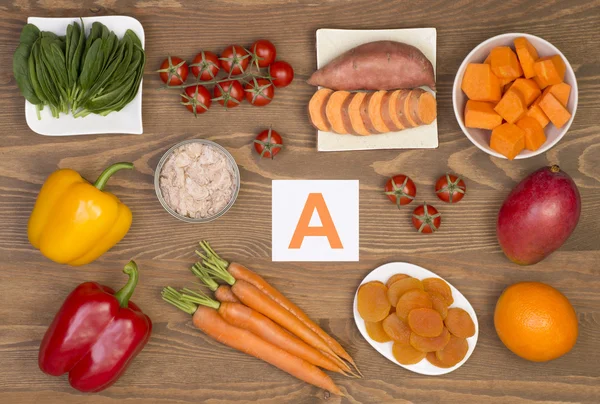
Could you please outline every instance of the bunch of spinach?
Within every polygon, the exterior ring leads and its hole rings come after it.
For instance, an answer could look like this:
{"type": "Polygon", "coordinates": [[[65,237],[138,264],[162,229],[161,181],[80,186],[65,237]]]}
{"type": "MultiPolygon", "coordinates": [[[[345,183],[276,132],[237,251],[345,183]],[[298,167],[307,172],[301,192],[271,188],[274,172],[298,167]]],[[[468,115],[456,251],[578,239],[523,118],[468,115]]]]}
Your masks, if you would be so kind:
{"type": "Polygon", "coordinates": [[[86,116],[91,113],[105,116],[114,111],[119,111],[135,98],[142,79],[145,62],[145,55],[141,42],[135,33],[129,29],[119,41],[115,33],[99,22],[93,23],[89,34],[86,38],[83,20],[80,25],[76,22],[69,25],[65,37],[60,37],[50,32],[40,31],[35,25],[26,24],[21,33],[20,43],[13,56],[13,73],[23,96],[31,103],[36,105],[38,119],[40,119],[40,112],[45,106],[49,107],[53,117],[59,117],[59,113],[71,113],[76,117],[86,116]]]}

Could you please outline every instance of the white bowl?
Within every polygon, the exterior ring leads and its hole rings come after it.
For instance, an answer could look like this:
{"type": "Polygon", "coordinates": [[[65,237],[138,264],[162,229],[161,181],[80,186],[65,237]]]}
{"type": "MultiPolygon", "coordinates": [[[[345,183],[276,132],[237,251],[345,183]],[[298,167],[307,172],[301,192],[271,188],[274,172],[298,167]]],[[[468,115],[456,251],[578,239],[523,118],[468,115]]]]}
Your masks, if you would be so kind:
{"type": "Polygon", "coordinates": [[[447,374],[461,367],[469,358],[473,352],[477,343],[479,328],[477,317],[473,308],[467,299],[457,289],[444,279],[432,272],[419,266],[412,264],[400,262],[394,262],[380,266],[368,274],[361,283],[362,284],[373,281],[378,281],[385,283],[392,275],[400,273],[405,274],[420,280],[432,277],[439,278],[445,281],[450,287],[455,302],[449,307],[456,307],[464,309],[471,317],[475,325],[475,334],[471,337],[467,338],[468,346],[468,351],[462,361],[450,368],[441,368],[433,365],[425,359],[416,364],[410,365],[404,365],[399,363],[394,357],[392,351],[393,342],[380,343],[371,339],[366,330],[365,323],[358,312],[357,300],[358,288],[355,295],[354,304],[354,317],[357,327],[362,335],[372,347],[389,360],[398,365],[406,369],[416,373],[433,376],[447,374]]]}
{"type": "Polygon", "coordinates": [[[544,128],[547,139],[545,143],[536,151],[523,150],[515,159],[523,159],[535,156],[545,152],[555,145],[565,135],[574,119],[577,107],[578,97],[578,89],[575,74],[570,64],[564,55],[554,45],[543,39],[533,35],[521,33],[507,33],[490,38],[480,44],[469,53],[460,66],[456,75],[453,87],[453,105],[456,118],[462,130],[472,143],[480,149],[493,156],[501,158],[507,158],[489,147],[489,142],[491,131],[482,129],[467,128],[464,123],[464,110],[467,98],[461,89],[461,85],[466,66],[470,63],[482,63],[489,54],[492,49],[498,46],[509,46],[514,49],[514,38],[525,37],[535,47],[540,57],[550,56],[559,54],[565,62],[566,68],[564,82],[571,86],[571,91],[567,105],[567,109],[571,114],[571,118],[562,128],[558,129],[551,122],[544,128]]]}

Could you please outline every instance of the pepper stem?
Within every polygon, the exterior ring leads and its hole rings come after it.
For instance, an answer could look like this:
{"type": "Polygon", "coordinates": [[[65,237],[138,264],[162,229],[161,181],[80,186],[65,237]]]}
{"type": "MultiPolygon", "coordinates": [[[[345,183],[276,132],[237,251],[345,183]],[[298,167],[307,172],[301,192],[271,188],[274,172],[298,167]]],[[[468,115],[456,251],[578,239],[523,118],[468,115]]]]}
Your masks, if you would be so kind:
{"type": "Polygon", "coordinates": [[[102,191],[104,188],[109,178],[118,171],[125,169],[133,169],[134,167],[133,163],[125,162],[120,162],[112,165],[106,168],[100,175],[93,186],[102,191]]]}
{"type": "Polygon", "coordinates": [[[129,278],[127,282],[120,290],[116,292],[114,296],[119,302],[121,308],[128,308],[128,303],[133,293],[138,282],[139,277],[137,264],[132,260],[123,268],[123,273],[127,274],[129,278]]]}

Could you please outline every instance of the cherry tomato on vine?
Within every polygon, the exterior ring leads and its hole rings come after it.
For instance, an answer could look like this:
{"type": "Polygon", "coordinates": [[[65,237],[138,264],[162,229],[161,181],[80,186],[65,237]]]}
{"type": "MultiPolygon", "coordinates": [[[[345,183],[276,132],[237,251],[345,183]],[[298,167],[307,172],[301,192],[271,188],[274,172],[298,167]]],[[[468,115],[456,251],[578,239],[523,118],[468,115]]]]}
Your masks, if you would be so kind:
{"type": "Polygon", "coordinates": [[[432,233],[438,230],[441,224],[441,215],[435,207],[423,203],[423,205],[419,205],[413,212],[412,219],[413,226],[421,233],[432,233]]]}
{"type": "Polygon", "coordinates": [[[275,131],[270,128],[261,132],[257,135],[254,141],[254,147],[257,153],[259,153],[261,158],[269,158],[273,159],[274,156],[279,153],[283,145],[283,141],[281,136],[275,131]]]}
{"type": "Polygon", "coordinates": [[[184,93],[181,94],[182,98],[181,103],[191,112],[196,116],[205,112],[210,108],[212,101],[209,91],[205,87],[201,85],[192,86],[186,87],[184,93]]]}
{"type": "Polygon", "coordinates": [[[276,56],[276,49],[273,43],[267,40],[262,39],[257,41],[251,46],[250,51],[252,54],[252,63],[259,67],[263,68],[268,66],[272,64],[275,60],[276,56]]]}
{"type": "Polygon", "coordinates": [[[219,83],[214,86],[213,93],[214,97],[213,101],[217,101],[218,103],[222,105],[226,108],[232,108],[238,106],[244,98],[244,89],[240,82],[236,80],[231,80],[219,83]]]}
{"type": "Polygon", "coordinates": [[[275,87],[285,87],[289,85],[292,81],[294,77],[294,72],[292,66],[288,63],[284,61],[276,61],[269,66],[269,73],[272,78],[273,83],[275,87]]]}
{"type": "Polygon", "coordinates": [[[156,71],[160,73],[161,80],[166,84],[170,86],[175,86],[183,84],[186,80],[188,76],[188,71],[189,69],[187,63],[183,59],[174,56],[170,56],[163,61],[161,65],[159,70],[156,71]]]}
{"type": "Polygon", "coordinates": [[[386,182],[384,194],[400,208],[401,205],[406,205],[412,202],[416,195],[416,186],[412,180],[406,175],[401,174],[392,177],[386,182]]]}
{"type": "Polygon", "coordinates": [[[440,200],[450,203],[456,203],[463,199],[465,195],[466,191],[466,186],[464,181],[461,177],[451,174],[447,174],[438,179],[435,185],[436,194],[440,200]]]}
{"type": "Polygon", "coordinates": [[[208,51],[202,51],[196,55],[189,67],[191,67],[192,74],[200,80],[202,81],[206,81],[214,79],[221,67],[221,63],[218,57],[215,53],[208,51]]]}
{"type": "Polygon", "coordinates": [[[241,74],[245,72],[249,64],[250,60],[250,55],[242,46],[236,45],[230,45],[220,54],[221,65],[225,71],[231,75],[237,75],[241,74]]]}
{"type": "Polygon", "coordinates": [[[252,81],[245,85],[245,94],[247,101],[251,104],[255,106],[264,106],[270,103],[274,96],[274,86],[269,80],[260,78],[258,79],[253,77],[252,81]]]}

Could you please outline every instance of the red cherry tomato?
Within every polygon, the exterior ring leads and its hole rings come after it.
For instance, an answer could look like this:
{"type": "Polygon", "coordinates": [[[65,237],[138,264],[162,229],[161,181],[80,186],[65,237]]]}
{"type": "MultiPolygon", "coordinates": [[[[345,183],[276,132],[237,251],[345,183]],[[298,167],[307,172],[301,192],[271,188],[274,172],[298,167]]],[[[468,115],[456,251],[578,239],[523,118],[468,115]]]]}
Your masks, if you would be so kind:
{"type": "Polygon", "coordinates": [[[438,230],[441,224],[441,215],[435,207],[428,205],[425,202],[423,205],[419,205],[413,212],[412,219],[413,226],[421,233],[432,233],[438,230]]]}
{"type": "Polygon", "coordinates": [[[272,83],[268,80],[259,78],[260,79],[253,78],[253,81],[248,83],[245,87],[245,94],[247,101],[251,104],[255,106],[264,106],[270,103],[274,96],[274,87],[272,83]]]}
{"type": "Polygon", "coordinates": [[[252,54],[252,62],[259,67],[263,68],[268,66],[272,64],[275,60],[276,56],[276,49],[272,42],[265,40],[258,40],[251,46],[250,51],[252,54]]]}
{"type": "Polygon", "coordinates": [[[182,58],[169,56],[168,58],[163,61],[158,71],[160,75],[161,80],[166,84],[170,86],[175,86],[183,84],[187,78],[189,69],[187,64],[182,58]]]}
{"type": "Polygon", "coordinates": [[[225,71],[231,75],[238,75],[244,73],[246,70],[250,61],[250,56],[246,50],[242,46],[236,45],[230,45],[220,54],[221,65],[225,71]]]}
{"type": "Polygon", "coordinates": [[[211,97],[209,91],[205,87],[200,85],[186,87],[184,93],[182,93],[182,105],[186,106],[186,108],[196,116],[205,112],[210,108],[212,102],[211,97]]]}
{"type": "Polygon", "coordinates": [[[452,203],[456,203],[463,199],[466,193],[466,186],[464,181],[462,178],[452,174],[447,174],[438,179],[435,185],[436,194],[438,198],[445,202],[452,203]]]}
{"type": "Polygon", "coordinates": [[[226,108],[232,108],[238,106],[244,98],[244,91],[243,87],[239,81],[235,80],[231,80],[216,84],[213,90],[214,97],[213,101],[217,101],[218,103],[222,105],[226,108]]]}
{"type": "Polygon", "coordinates": [[[288,63],[284,61],[276,61],[269,66],[269,73],[272,78],[273,83],[275,87],[285,87],[289,85],[292,81],[294,77],[294,72],[292,66],[288,63]]]}
{"type": "Polygon", "coordinates": [[[206,81],[214,79],[221,67],[221,63],[218,57],[215,53],[208,51],[202,51],[197,54],[190,65],[192,73],[197,78],[202,81],[206,81]]]}
{"type": "Polygon", "coordinates": [[[398,208],[402,205],[406,205],[412,202],[416,196],[416,186],[412,180],[408,176],[400,174],[393,177],[388,180],[385,186],[385,193],[391,201],[397,204],[398,208]]]}
{"type": "Polygon", "coordinates": [[[281,136],[275,131],[270,128],[268,130],[264,130],[258,134],[254,141],[254,147],[257,153],[259,153],[261,158],[269,158],[273,159],[274,156],[279,153],[283,145],[283,141],[281,136]]]}

